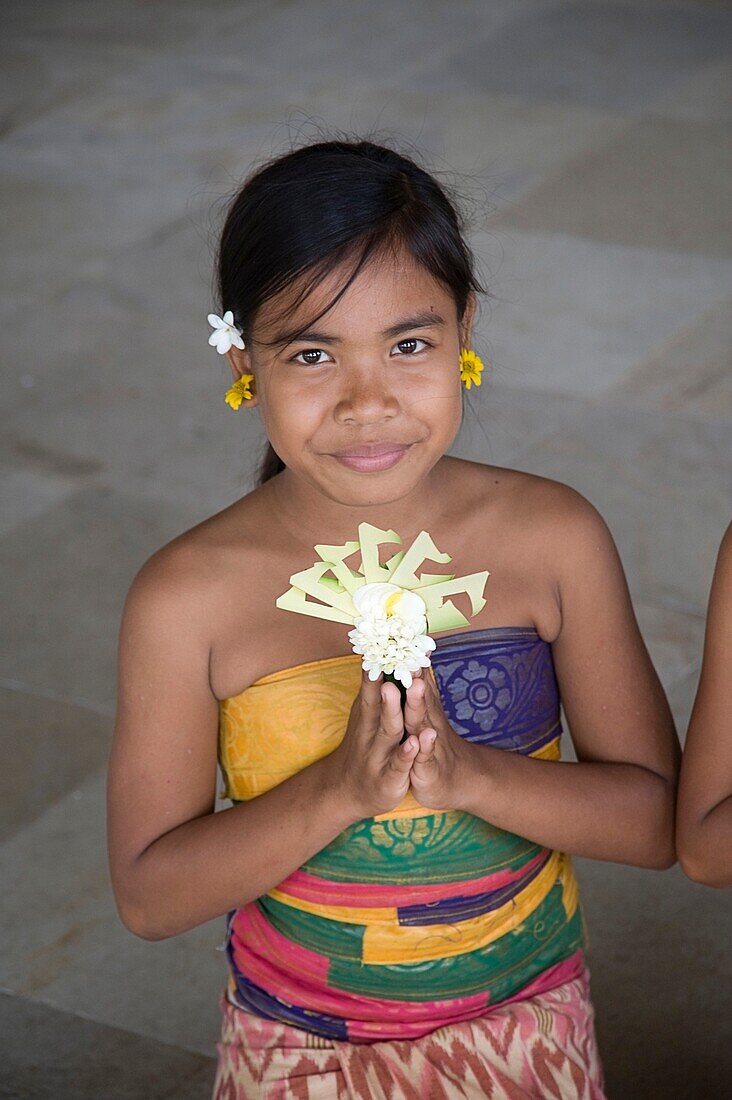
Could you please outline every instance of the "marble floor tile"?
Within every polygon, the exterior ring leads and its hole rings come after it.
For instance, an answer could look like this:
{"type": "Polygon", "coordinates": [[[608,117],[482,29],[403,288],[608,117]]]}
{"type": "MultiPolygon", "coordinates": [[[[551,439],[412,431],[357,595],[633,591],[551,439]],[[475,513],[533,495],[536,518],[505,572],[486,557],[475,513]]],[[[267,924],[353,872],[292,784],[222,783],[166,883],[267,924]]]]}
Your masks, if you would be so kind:
{"type": "MultiPolygon", "coordinates": [[[[115,276],[77,282],[48,307],[49,324],[60,324],[56,345],[40,347],[31,372],[22,372],[23,342],[32,340],[32,319],[20,314],[7,348],[18,364],[18,372],[9,380],[4,399],[13,426],[0,447],[0,468],[16,469],[22,486],[29,478],[28,469],[56,484],[63,470],[78,490],[90,477],[131,499],[161,500],[190,518],[190,524],[223,507],[245,490],[254,475],[265,440],[258,411],[233,412],[223,400],[232,379],[228,365],[207,343],[210,330],[205,316],[214,305],[204,278],[196,278],[198,255],[173,238],[157,249],[118,262],[115,276]],[[147,288],[158,303],[154,318],[149,316],[147,288]],[[156,279],[166,288],[156,293],[152,287],[156,279]]],[[[12,479],[5,493],[14,493],[12,479]]]]}
{"type": "Polygon", "coordinates": [[[617,402],[637,407],[648,407],[699,419],[723,422],[732,426],[732,299],[727,298],[712,306],[685,328],[679,330],[669,341],[663,342],[604,394],[603,399],[609,403],[617,402]]]}
{"type": "MultiPolygon", "coordinates": [[[[113,7],[102,7],[93,0],[64,0],[63,5],[53,0],[34,0],[32,5],[19,0],[6,0],[4,7],[4,26],[14,42],[26,35],[55,42],[59,53],[67,53],[75,45],[88,47],[83,59],[89,66],[94,64],[94,51],[106,44],[129,48],[146,57],[146,50],[174,47],[177,42],[199,31],[203,24],[215,28],[222,12],[232,16],[239,8],[235,0],[217,0],[215,5],[203,5],[195,0],[178,0],[162,18],[165,5],[152,6],[140,5],[133,0],[116,0],[113,7]]],[[[251,0],[250,7],[253,14],[261,5],[257,0],[251,0]]]]}
{"type": "Polygon", "coordinates": [[[692,668],[680,679],[676,682],[668,694],[669,701],[675,720],[680,742],[683,748],[686,737],[699,683],[701,664],[701,650],[700,659],[696,666],[692,668]]]}
{"type": "Polygon", "coordinates": [[[431,167],[456,189],[472,229],[484,229],[492,217],[517,201],[545,178],[582,153],[604,146],[631,123],[624,114],[567,103],[560,104],[528,100],[518,96],[454,90],[444,95],[431,95],[428,89],[419,93],[408,88],[385,91],[380,88],[358,98],[359,115],[369,120],[378,117],[379,125],[403,135],[404,142],[412,142],[431,167]]]}
{"type": "Polygon", "coordinates": [[[346,7],[337,0],[318,0],[305,5],[278,4],[268,11],[267,19],[248,24],[235,14],[222,22],[216,51],[201,51],[192,43],[176,55],[194,59],[196,81],[224,78],[229,86],[242,74],[242,57],[256,84],[270,83],[270,95],[285,95],[293,105],[329,87],[335,100],[366,87],[410,88],[418,73],[428,85],[444,54],[453,51],[456,44],[482,40],[516,20],[540,10],[540,0],[491,0],[490,4],[471,2],[451,5],[427,0],[416,9],[409,0],[346,7]]]}
{"type": "Polygon", "coordinates": [[[443,94],[451,89],[514,94],[541,101],[568,102],[637,114],[667,86],[678,83],[681,74],[691,73],[696,66],[717,59],[732,47],[732,13],[727,9],[702,8],[685,5],[649,3],[631,4],[574,2],[546,4],[504,25],[494,33],[455,43],[453,56],[413,82],[419,89],[434,87],[443,94]]]}
{"type": "Polygon", "coordinates": [[[57,290],[68,285],[77,275],[92,254],[100,248],[104,235],[103,225],[97,222],[95,241],[84,240],[85,210],[85,195],[67,184],[63,179],[44,180],[20,171],[16,165],[3,165],[0,145],[0,209],[2,213],[2,233],[5,259],[0,276],[0,314],[4,329],[13,338],[13,316],[20,311],[29,320],[33,318],[33,338],[24,346],[22,358],[18,365],[18,375],[34,363],[38,344],[52,339],[42,319],[57,290]],[[49,232],[54,234],[54,247],[49,247],[49,232]]]}
{"type": "Polygon", "coordinates": [[[116,0],[114,5],[101,5],[91,0],[63,0],[36,0],[31,4],[18,0],[7,0],[3,5],[3,38],[0,44],[0,87],[2,106],[0,133],[5,135],[26,125],[47,110],[91,98],[112,75],[133,70],[144,60],[156,57],[162,45],[171,46],[194,33],[202,18],[198,5],[180,2],[165,20],[154,7],[136,4],[130,0],[116,0]]]}
{"type": "Polygon", "coordinates": [[[728,427],[619,408],[611,417],[604,406],[586,404],[570,428],[563,429],[523,452],[516,464],[522,469],[569,484],[585,495],[603,515],[616,542],[634,598],[696,616],[705,615],[709,589],[719,543],[730,518],[732,495],[732,461],[728,427]]]}
{"type": "Polygon", "coordinates": [[[78,788],[85,778],[107,764],[112,724],[111,713],[99,713],[49,697],[44,697],[13,689],[5,684],[0,687],[0,757],[3,763],[0,773],[0,842],[22,829],[47,809],[53,802],[78,788]]]}
{"type": "Polygon", "coordinates": [[[495,295],[489,315],[477,326],[478,336],[491,340],[494,377],[499,383],[586,398],[599,396],[614,386],[661,343],[670,340],[681,329],[695,322],[701,313],[719,300],[720,290],[732,278],[732,262],[715,257],[608,244],[561,234],[523,232],[508,226],[497,226],[493,232],[475,234],[474,247],[487,276],[488,289],[495,295]]]}
{"type": "MultiPolygon", "coordinates": [[[[252,5],[245,21],[236,3],[211,8],[198,16],[199,26],[190,25],[194,5],[184,5],[184,30],[166,45],[166,65],[159,65],[155,51],[141,44],[137,64],[114,69],[93,95],[39,114],[18,132],[9,134],[0,153],[0,165],[12,165],[17,173],[59,176],[100,200],[91,226],[107,212],[107,237],[121,240],[123,233],[143,240],[166,209],[183,212],[198,191],[218,186],[214,180],[275,152],[272,143],[297,136],[276,123],[302,107],[307,115],[307,97],[328,91],[330,100],[358,104],[358,89],[384,81],[394,88],[407,85],[409,71],[427,65],[448,34],[470,33],[475,21],[495,27],[536,5],[536,0],[498,0],[487,13],[469,4],[461,11],[436,4],[424,5],[417,20],[407,1],[374,7],[360,15],[332,0],[300,7],[252,5]],[[215,50],[201,49],[201,30],[217,36],[215,50]]],[[[135,10],[133,40],[145,41],[147,13],[135,10]]],[[[109,41],[116,42],[111,20],[109,41]]]]}
{"type": "Polygon", "coordinates": [[[143,940],[130,933],[119,921],[109,879],[106,842],[106,775],[97,771],[0,846],[0,875],[4,884],[0,962],[0,982],[4,991],[211,1057],[220,1027],[218,996],[226,981],[225,958],[217,949],[226,928],[224,915],[173,938],[156,942],[143,940]]]}
{"type": "Polygon", "coordinates": [[[70,103],[78,97],[93,91],[96,83],[108,73],[108,66],[113,63],[112,57],[98,57],[81,71],[70,60],[66,53],[44,55],[35,41],[6,39],[0,46],[0,91],[2,95],[0,117],[0,133],[5,134],[25,125],[59,102],[70,103]]]}
{"type": "Polygon", "coordinates": [[[678,866],[664,872],[575,858],[589,935],[589,959],[592,993],[597,1015],[597,1034],[607,1078],[607,1096],[621,1100],[667,1100],[672,1097],[692,1100],[716,1100],[725,1094],[726,1084],[732,1076],[732,1018],[727,1008],[732,959],[726,947],[729,937],[729,903],[723,892],[695,885],[686,879],[678,866]]]}
{"type": "MultiPolygon", "coordinates": [[[[691,121],[730,123],[732,119],[732,81],[729,76],[732,63],[732,51],[721,58],[700,66],[689,73],[680,74],[678,81],[664,89],[649,106],[650,113],[691,121]]],[[[728,0],[721,0],[720,6],[729,8],[728,0]]]]}
{"type": "Polygon", "coordinates": [[[182,510],[165,501],[145,501],[124,496],[102,486],[83,489],[0,539],[0,575],[11,580],[5,595],[6,613],[0,622],[0,664],[5,678],[22,690],[104,713],[115,704],[117,634],[124,597],[135,572],[152,552],[187,526],[182,510]]]}
{"type": "Polygon", "coordinates": [[[534,389],[523,389],[491,380],[491,359],[486,352],[483,383],[466,394],[465,411],[461,429],[450,450],[452,454],[470,460],[501,466],[513,466],[522,453],[571,423],[583,404],[578,399],[534,389]]]}
{"type": "Polygon", "coordinates": [[[494,219],[496,226],[509,225],[522,230],[572,234],[588,239],[631,246],[703,253],[708,256],[730,256],[732,252],[732,227],[729,212],[729,181],[732,174],[732,145],[726,124],[647,117],[626,129],[604,147],[564,165],[564,170],[547,178],[536,189],[494,219]]]}
{"type": "Polygon", "coordinates": [[[78,486],[75,479],[61,475],[57,476],[46,474],[32,468],[4,468],[0,463],[0,537],[21,524],[36,517],[74,492],[78,486]]]}
{"type": "MultiPolygon", "coordinates": [[[[80,278],[94,279],[113,268],[119,253],[152,245],[181,229],[200,226],[202,234],[211,209],[233,191],[256,151],[254,142],[247,144],[242,135],[235,154],[229,151],[232,123],[224,133],[225,120],[212,128],[211,143],[218,145],[192,165],[189,153],[164,155],[165,142],[134,141],[134,128],[118,139],[79,139],[72,120],[70,132],[45,115],[50,133],[33,133],[27,156],[9,148],[9,140],[0,151],[0,196],[4,213],[4,239],[9,257],[0,286],[3,290],[2,315],[7,323],[16,311],[42,316],[49,301],[80,278]],[[47,247],[51,231],[55,240],[52,248],[47,247]]],[[[171,133],[185,131],[186,111],[177,121],[170,119],[171,133]]],[[[45,330],[41,321],[34,342],[45,330]]],[[[32,357],[32,344],[25,351],[32,357]]]]}
{"type": "Polygon", "coordinates": [[[0,1096],[19,1100],[142,1100],[210,1100],[215,1072],[215,1060],[117,1028],[112,1028],[70,1012],[64,1012],[20,998],[0,994],[0,1029],[3,1035],[3,1056],[0,1068],[0,1096]]]}
{"type": "Polygon", "coordinates": [[[703,651],[705,624],[705,615],[686,613],[638,599],[634,603],[639,625],[651,657],[672,706],[679,733],[684,731],[688,720],[687,705],[689,680],[697,674],[703,651]]]}

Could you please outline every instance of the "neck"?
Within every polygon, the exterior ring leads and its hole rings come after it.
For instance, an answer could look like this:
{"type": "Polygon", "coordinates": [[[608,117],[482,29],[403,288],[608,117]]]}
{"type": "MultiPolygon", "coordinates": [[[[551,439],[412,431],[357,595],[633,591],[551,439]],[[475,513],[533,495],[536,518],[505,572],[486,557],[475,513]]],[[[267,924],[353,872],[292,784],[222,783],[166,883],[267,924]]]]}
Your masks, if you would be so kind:
{"type": "Polygon", "coordinates": [[[362,521],[384,530],[394,529],[401,538],[403,547],[408,547],[421,530],[426,529],[432,533],[439,529],[442,515],[437,502],[446,498],[441,491],[446,475],[446,460],[444,455],[429,472],[427,476],[407,494],[390,501],[365,502],[354,505],[345,504],[327,497],[317,489],[296,476],[287,468],[270,480],[269,485],[278,521],[294,544],[304,544],[312,548],[317,543],[337,544],[358,538],[358,526],[362,521]]]}

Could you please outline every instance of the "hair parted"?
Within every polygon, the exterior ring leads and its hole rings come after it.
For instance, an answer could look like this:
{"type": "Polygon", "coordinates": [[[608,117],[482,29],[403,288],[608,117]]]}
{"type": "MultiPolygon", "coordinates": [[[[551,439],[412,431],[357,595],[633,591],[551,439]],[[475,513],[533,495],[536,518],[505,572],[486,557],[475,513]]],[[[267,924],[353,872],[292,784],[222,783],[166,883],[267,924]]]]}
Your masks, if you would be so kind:
{"type": "MultiPolygon", "coordinates": [[[[353,263],[353,271],[331,302],[307,323],[287,333],[285,344],[304,332],[339,300],[370,258],[389,250],[394,255],[404,249],[453,295],[459,320],[463,317],[471,291],[487,294],[477,277],[474,255],[466,242],[463,218],[445,186],[411,157],[365,138],[316,141],[271,159],[250,175],[228,204],[215,259],[215,282],[220,310],[230,310],[246,344],[250,342],[254,320],[261,306],[296,280],[303,280],[298,306],[323,277],[342,264],[353,263]]],[[[258,473],[259,486],[285,467],[269,442],[258,473]]]]}

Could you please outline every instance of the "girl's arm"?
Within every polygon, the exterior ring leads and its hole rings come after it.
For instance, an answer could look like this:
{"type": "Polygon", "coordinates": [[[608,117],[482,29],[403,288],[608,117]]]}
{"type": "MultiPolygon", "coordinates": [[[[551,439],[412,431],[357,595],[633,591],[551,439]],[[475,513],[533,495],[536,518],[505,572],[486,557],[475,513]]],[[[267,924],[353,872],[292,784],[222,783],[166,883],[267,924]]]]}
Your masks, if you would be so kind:
{"type": "Polygon", "coordinates": [[[218,738],[218,702],[211,690],[208,677],[211,601],[200,579],[203,570],[199,553],[163,548],[142,567],[129,590],[122,617],[118,655],[118,708],[108,773],[107,800],[109,858],[112,883],[120,917],[127,928],[142,938],[156,940],[178,934],[246,903],[279,883],[356,819],[332,781],[326,757],[251,801],[214,813],[218,738]]]}
{"type": "Polygon", "coordinates": [[[147,939],[159,939],[182,932],[241,905],[274,886],[336,836],[347,823],[341,818],[340,802],[321,789],[319,768],[313,765],[257,799],[215,814],[218,723],[218,700],[210,690],[206,592],[192,576],[200,575],[200,564],[184,565],[185,552],[162,550],[146,563],[132,584],[123,611],[119,643],[117,720],[109,763],[108,828],[111,879],[121,918],[130,931],[147,939]]]}
{"type": "Polygon", "coordinates": [[[677,845],[680,862],[686,874],[695,881],[717,887],[732,885],[732,523],[729,524],[721,543],[710,592],[701,675],[686,740],[680,778],[677,814],[677,845]]]}
{"type": "Polygon", "coordinates": [[[562,700],[579,762],[550,762],[479,746],[471,763],[477,773],[470,783],[465,808],[498,826],[546,846],[582,856],[656,868],[666,868],[674,864],[674,800],[680,750],[668,703],[639,631],[620,559],[611,535],[601,516],[585,498],[567,487],[556,485],[549,494],[552,515],[548,531],[542,533],[547,561],[558,573],[557,596],[561,611],[562,628],[553,645],[553,656],[562,700]]]}

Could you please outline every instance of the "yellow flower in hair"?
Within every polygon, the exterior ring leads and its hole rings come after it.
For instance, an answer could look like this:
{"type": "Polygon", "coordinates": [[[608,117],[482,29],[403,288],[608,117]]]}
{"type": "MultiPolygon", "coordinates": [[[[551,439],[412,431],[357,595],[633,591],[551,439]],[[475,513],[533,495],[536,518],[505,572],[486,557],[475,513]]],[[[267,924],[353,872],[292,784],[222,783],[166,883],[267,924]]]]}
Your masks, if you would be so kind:
{"type": "Polygon", "coordinates": [[[478,387],[481,383],[481,379],[480,375],[484,368],[484,365],[479,357],[474,351],[466,349],[462,349],[460,353],[460,376],[467,389],[470,389],[473,383],[478,387]]]}
{"type": "Polygon", "coordinates": [[[243,400],[252,398],[250,387],[251,382],[254,378],[253,374],[244,373],[240,377],[227,391],[225,395],[225,401],[233,410],[238,410],[241,405],[243,400]]]}

